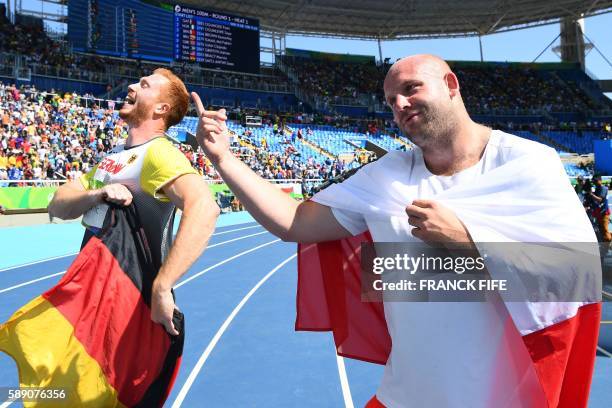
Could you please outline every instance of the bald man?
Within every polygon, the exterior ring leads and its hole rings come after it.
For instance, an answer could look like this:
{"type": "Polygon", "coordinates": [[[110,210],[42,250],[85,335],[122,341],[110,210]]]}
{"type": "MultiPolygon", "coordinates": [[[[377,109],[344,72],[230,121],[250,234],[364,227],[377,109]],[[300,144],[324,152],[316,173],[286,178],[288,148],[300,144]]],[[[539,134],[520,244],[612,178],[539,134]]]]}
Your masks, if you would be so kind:
{"type": "MultiPolygon", "coordinates": [[[[430,55],[418,55],[402,59],[392,66],[385,80],[384,86],[386,102],[392,107],[395,121],[406,136],[419,147],[427,169],[438,176],[449,176],[475,165],[481,158],[491,134],[491,129],[473,122],[467,113],[460,95],[458,79],[443,59],[430,55]]],[[[199,143],[223,178],[254,218],[275,235],[288,242],[321,242],[352,236],[355,228],[346,224],[346,216],[334,212],[333,208],[310,201],[299,203],[254,173],[230,152],[225,110],[206,112],[197,93],[192,93],[200,118],[197,134],[199,143]]],[[[466,230],[457,218],[446,212],[443,217],[437,217],[425,226],[421,224],[414,232],[420,239],[466,242],[469,238],[466,230]]],[[[419,203],[407,207],[408,215],[417,207],[427,203],[419,203]]]]}
{"type": "MultiPolygon", "coordinates": [[[[198,141],[224,180],[250,213],[267,229],[285,241],[309,243],[341,239],[369,231],[375,242],[415,242],[470,243],[473,238],[455,212],[431,198],[453,187],[476,184],[479,177],[528,152],[555,154],[545,146],[476,124],[469,116],[462,100],[458,79],[444,60],[431,55],[416,55],[399,60],[391,67],[384,81],[384,94],[400,130],[418,147],[408,152],[390,152],[377,162],[367,165],[343,183],[334,185],[336,194],[326,194],[326,189],[306,202],[298,203],[269,183],[259,177],[230,152],[225,111],[205,111],[197,94],[192,94],[199,113],[198,141]],[[359,211],[342,193],[345,185],[354,192],[364,191],[364,197],[375,195],[376,189],[389,188],[388,195],[404,200],[399,215],[385,216],[375,212],[386,204],[381,202],[371,203],[375,211],[359,211]]],[[[525,406],[520,401],[533,400],[539,382],[533,373],[519,378],[513,375],[516,355],[511,354],[506,333],[509,314],[499,302],[433,303],[385,302],[384,311],[392,346],[381,383],[368,407],[462,407],[525,406]]],[[[521,344],[517,331],[510,341],[521,344]]]]}

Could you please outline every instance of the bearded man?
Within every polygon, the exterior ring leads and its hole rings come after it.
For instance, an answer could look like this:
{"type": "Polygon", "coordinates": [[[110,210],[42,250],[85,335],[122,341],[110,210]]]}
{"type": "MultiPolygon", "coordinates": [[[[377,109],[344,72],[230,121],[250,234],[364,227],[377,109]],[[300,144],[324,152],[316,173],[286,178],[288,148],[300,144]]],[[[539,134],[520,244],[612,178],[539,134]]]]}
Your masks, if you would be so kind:
{"type": "MultiPolygon", "coordinates": [[[[470,118],[463,102],[457,77],[443,59],[430,55],[417,55],[398,60],[390,69],[384,81],[385,98],[401,131],[418,147],[408,152],[390,152],[378,161],[363,167],[353,176],[318,193],[309,201],[298,203],[256,175],[230,153],[225,111],[205,111],[198,96],[192,92],[200,117],[197,139],[223,179],[257,221],[283,240],[301,243],[320,243],[352,237],[368,231],[374,242],[464,244],[480,249],[480,244],[490,242],[547,242],[553,248],[559,242],[595,242],[594,233],[553,149],[479,124],[470,118]]],[[[483,302],[384,302],[384,311],[365,325],[367,306],[348,316],[356,302],[343,304],[333,314],[323,310],[349,296],[324,296],[333,292],[341,270],[322,272],[334,275],[331,279],[320,278],[305,262],[307,256],[300,256],[299,287],[325,285],[322,296],[306,305],[309,296],[298,295],[297,329],[334,331],[338,354],[386,364],[381,384],[367,407],[512,407],[587,406],[588,388],[592,373],[601,306],[596,297],[574,302],[503,301],[499,294],[483,302]],[[333,327],[340,326],[341,336],[333,327]]],[[[559,270],[533,268],[527,271],[540,280],[552,279],[552,287],[566,286],[557,281],[563,274],[561,265],[559,270]]],[[[508,264],[513,268],[515,259],[508,259],[488,271],[492,274],[508,264]]],[[[333,255],[319,258],[322,270],[332,264],[333,255]]],[[[597,281],[597,270],[577,274],[597,281]]],[[[545,263],[536,257],[531,264],[545,263]]]]}
{"type": "Polygon", "coordinates": [[[125,143],[117,146],[99,163],[80,179],[67,183],[59,188],[49,206],[50,216],[66,219],[73,219],[85,214],[83,221],[90,235],[101,227],[108,207],[104,203],[111,203],[127,206],[134,202],[152,252],[153,261],[159,271],[153,285],[151,301],[151,320],[163,325],[169,334],[178,335],[172,321],[175,305],[171,290],[174,284],[203,252],[212,233],[220,210],[212,198],[208,187],[186,158],[165,135],[166,130],[182,120],[188,110],[189,95],[182,81],[168,69],[158,68],[151,74],[128,86],[128,94],[118,115],[129,125],[128,137],[125,143]],[[182,212],[180,225],[174,243],[172,237],[175,208],[179,208],[182,212]]]}

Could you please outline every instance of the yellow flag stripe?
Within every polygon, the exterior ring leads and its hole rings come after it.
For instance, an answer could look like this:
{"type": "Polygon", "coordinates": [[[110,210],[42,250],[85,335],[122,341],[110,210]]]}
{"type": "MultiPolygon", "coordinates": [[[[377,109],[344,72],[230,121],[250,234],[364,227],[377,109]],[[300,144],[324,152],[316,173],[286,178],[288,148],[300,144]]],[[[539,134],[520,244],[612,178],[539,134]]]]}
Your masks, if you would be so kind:
{"type": "Polygon", "coordinates": [[[42,402],[23,403],[27,407],[58,406],[124,407],[117,399],[117,392],[108,382],[98,362],[92,358],[74,335],[74,328],[51,303],[39,296],[21,308],[4,324],[0,326],[0,350],[10,355],[15,361],[18,367],[21,387],[40,387],[66,390],[66,399],[59,403],[49,404],[42,402]]]}

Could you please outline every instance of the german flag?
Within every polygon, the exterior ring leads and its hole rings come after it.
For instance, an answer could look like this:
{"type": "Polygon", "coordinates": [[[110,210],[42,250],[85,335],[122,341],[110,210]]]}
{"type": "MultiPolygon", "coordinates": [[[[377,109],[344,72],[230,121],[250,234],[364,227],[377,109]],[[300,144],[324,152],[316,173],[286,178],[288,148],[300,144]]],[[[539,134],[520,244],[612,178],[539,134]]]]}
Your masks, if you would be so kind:
{"type": "MultiPolygon", "coordinates": [[[[171,337],[160,324],[151,321],[150,305],[152,284],[158,270],[153,263],[143,230],[138,223],[134,207],[124,209],[114,208],[107,214],[106,227],[100,235],[91,237],[59,283],[21,308],[5,323],[0,326],[0,350],[10,355],[18,366],[20,387],[40,387],[65,390],[67,398],[61,401],[61,406],[122,407],[151,407],[162,406],[170,391],[180,364],[184,340],[184,317],[175,309],[174,324],[181,335],[171,337]]],[[[44,403],[26,403],[25,406],[43,406],[44,403]]]]}

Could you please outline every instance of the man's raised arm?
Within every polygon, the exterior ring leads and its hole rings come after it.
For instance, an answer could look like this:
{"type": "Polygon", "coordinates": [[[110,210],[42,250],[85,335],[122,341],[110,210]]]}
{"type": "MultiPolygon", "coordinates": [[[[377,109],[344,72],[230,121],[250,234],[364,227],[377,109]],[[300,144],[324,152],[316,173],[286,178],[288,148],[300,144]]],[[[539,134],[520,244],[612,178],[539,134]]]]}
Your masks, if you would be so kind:
{"type": "Polygon", "coordinates": [[[197,133],[198,142],[223,179],[241,202],[256,220],[272,233],[285,241],[296,242],[320,242],[342,238],[352,235],[338,223],[329,207],[310,201],[299,203],[283,192],[257,175],[245,164],[233,155],[229,148],[229,136],[226,124],[227,117],[224,110],[216,111],[209,111],[205,110],[199,97],[196,93],[192,92],[199,118],[197,133]]]}

